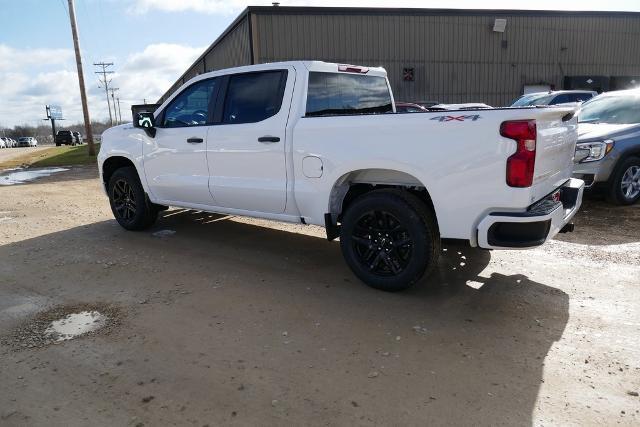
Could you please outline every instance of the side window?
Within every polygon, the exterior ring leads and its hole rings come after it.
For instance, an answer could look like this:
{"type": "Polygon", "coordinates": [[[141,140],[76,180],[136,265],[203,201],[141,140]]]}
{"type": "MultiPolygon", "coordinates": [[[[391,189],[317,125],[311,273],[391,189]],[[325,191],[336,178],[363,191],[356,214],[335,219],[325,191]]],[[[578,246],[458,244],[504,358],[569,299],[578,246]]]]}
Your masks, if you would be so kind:
{"type": "Polygon", "coordinates": [[[228,124],[253,123],[262,121],[277,114],[281,107],[286,83],[287,71],[283,70],[269,71],[234,75],[230,77],[224,104],[223,117],[223,123],[228,124]]]}
{"type": "Polygon", "coordinates": [[[569,96],[568,94],[561,94],[557,96],[549,103],[549,105],[553,105],[565,103],[574,102],[569,96]]]}
{"type": "Polygon", "coordinates": [[[591,98],[592,97],[590,94],[586,93],[578,93],[576,94],[570,94],[569,97],[571,101],[569,102],[582,102],[587,100],[591,98]]]}
{"type": "Polygon", "coordinates": [[[380,76],[374,76],[321,72],[310,72],[309,77],[306,111],[306,117],[333,115],[379,114],[392,112],[392,105],[390,92],[385,78],[380,76]]]}
{"type": "Polygon", "coordinates": [[[212,102],[212,96],[215,91],[218,79],[214,78],[201,81],[189,86],[172,101],[165,110],[162,127],[182,127],[195,126],[207,124],[209,115],[210,106],[212,102]]]}

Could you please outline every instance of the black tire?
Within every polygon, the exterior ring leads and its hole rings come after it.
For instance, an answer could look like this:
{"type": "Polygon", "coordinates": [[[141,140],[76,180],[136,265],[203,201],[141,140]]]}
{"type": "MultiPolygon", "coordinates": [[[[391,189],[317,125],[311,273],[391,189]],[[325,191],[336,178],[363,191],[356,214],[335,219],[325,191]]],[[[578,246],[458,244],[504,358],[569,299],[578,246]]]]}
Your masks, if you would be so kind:
{"type": "Polygon", "coordinates": [[[392,189],[381,189],[367,193],[357,198],[347,209],[342,218],[340,240],[342,252],[346,262],[357,277],[369,286],[384,291],[394,292],[408,289],[436,266],[441,250],[441,241],[435,216],[429,207],[420,199],[407,191],[392,189]]]}
{"type": "Polygon", "coordinates": [[[59,147],[59,146],[63,145],[60,143],[56,143],[55,145],[59,147]]]}
{"type": "Polygon", "coordinates": [[[610,179],[609,193],[607,198],[612,203],[620,205],[630,205],[636,202],[640,199],[640,189],[637,188],[637,183],[635,189],[632,189],[631,194],[627,195],[623,190],[623,180],[627,180],[629,172],[634,170],[636,171],[640,170],[640,157],[631,156],[624,159],[618,164],[613,175],[610,179]]]}
{"type": "Polygon", "coordinates": [[[134,231],[147,229],[157,220],[158,210],[154,209],[143,188],[135,168],[130,166],[117,169],[112,175],[108,184],[108,193],[112,212],[115,218],[123,228],[134,231]]]}

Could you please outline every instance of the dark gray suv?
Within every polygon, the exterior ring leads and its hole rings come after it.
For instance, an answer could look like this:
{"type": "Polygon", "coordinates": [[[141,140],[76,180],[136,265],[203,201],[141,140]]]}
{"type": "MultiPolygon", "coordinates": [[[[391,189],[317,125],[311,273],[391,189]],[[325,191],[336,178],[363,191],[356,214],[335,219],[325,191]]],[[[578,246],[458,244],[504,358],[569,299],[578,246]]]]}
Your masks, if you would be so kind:
{"type": "Polygon", "coordinates": [[[605,190],[610,201],[616,204],[631,205],[640,199],[640,89],[604,93],[583,104],[578,116],[579,124],[578,130],[579,136],[576,148],[574,177],[585,180],[586,186],[605,190]]]}

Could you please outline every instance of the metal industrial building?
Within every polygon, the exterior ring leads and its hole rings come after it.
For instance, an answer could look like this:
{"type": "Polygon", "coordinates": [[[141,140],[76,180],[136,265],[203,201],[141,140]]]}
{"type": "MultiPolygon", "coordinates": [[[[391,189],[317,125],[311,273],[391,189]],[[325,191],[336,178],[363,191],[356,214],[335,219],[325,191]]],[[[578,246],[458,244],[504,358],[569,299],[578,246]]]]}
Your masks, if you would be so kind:
{"type": "Polygon", "coordinates": [[[482,102],[495,106],[504,106],[525,91],[536,87],[593,89],[603,91],[628,87],[640,82],[640,13],[496,10],[351,8],[294,7],[248,7],[235,20],[162,97],[161,101],[193,76],[218,69],[250,64],[300,59],[315,59],[333,62],[386,67],[397,101],[482,102]]]}

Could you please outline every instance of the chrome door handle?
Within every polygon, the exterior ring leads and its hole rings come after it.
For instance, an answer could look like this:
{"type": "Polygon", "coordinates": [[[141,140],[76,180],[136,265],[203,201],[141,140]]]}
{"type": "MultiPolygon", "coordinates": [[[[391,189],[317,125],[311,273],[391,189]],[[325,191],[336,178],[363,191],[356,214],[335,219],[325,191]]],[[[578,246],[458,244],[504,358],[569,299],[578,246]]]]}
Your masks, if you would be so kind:
{"type": "Polygon", "coordinates": [[[258,138],[258,141],[262,143],[275,143],[280,141],[280,139],[279,137],[269,136],[263,136],[258,138]]]}
{"type": "Polygon", "coordinates": [[[187,141],[189,143],[202,143],[204,142],[203,138],[191,137],[192,138],[188,138],[187,141]]]}

